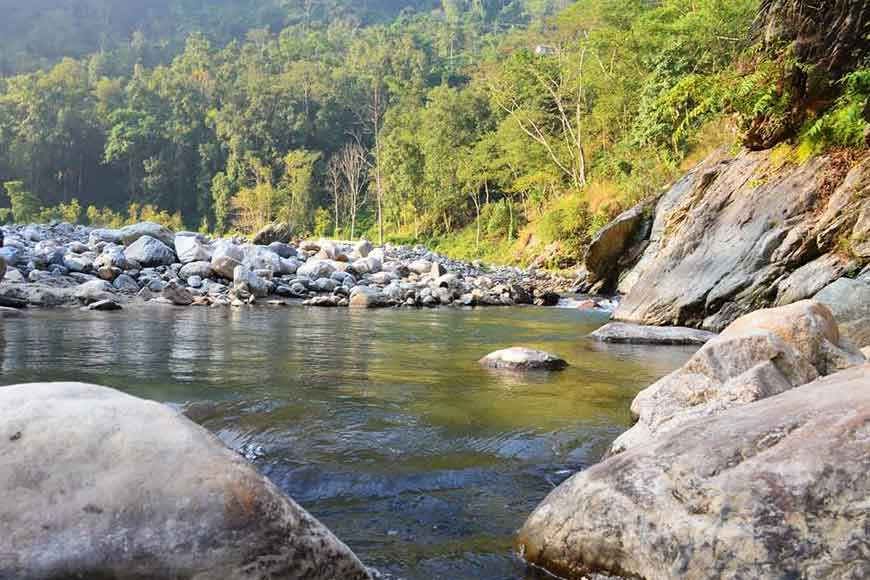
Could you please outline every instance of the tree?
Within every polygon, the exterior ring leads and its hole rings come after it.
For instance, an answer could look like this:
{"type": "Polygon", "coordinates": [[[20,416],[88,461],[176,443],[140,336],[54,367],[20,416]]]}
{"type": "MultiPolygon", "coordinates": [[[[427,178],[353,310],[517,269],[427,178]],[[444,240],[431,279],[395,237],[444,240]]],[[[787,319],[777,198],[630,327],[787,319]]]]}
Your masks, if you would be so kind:
{"type": "Polygon", "coordinates": [[[355,239],[356,233],[357,214],[366,202],[366,194],[368,181],[366,153],[358,142],[348,142],[338,154],[339,165],[343,179],[342,195],[344,199],[343,205],[347,208],[348,216],[350,223],[350,239],[355,239]]]}
{"type": "Polygon", "coordinates": [[[26,190],[23,181],[11,181],[3,184],[11,204],[11,209],[14,221],[17,223],[28,223],[36,219],[40,209],[41,203],[38,197],[31,192],[26,190]]]}

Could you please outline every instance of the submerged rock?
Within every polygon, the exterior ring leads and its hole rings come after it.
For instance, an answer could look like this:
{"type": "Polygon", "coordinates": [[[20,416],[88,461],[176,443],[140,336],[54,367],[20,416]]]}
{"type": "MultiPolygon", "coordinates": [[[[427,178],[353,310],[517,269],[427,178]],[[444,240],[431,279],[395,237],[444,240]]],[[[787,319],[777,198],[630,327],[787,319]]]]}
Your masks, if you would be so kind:
{"type": "Polygon", "coordinates": [[[702,345],[717,336],[713,333],[697,329],[681,327],[666,327],[648,326],[616,322],[610,322],[589,335],[593,339],[603,342],[614,343],[642,344],[677,345],[702,345]]]}
{"type": "Polygon", "coordinates": [[[870,364],[835,374],[763,401],[730,410],[718,416],[690,422],[647,445],[620,454],[580,472],[551,492],[527,519],[518,536],[518,548],[526,560],[563,577],[578,578],[594,570],[629,577],[704,580],[712,578],[864,578],[870,576],[870,553],[865,549],[870,515],[866,504],[870,489],[867,431],[870,426],[870,364]]]}
{"type": "Polygon", "coordinates": [[[0,578],[35,580],[49,578],[110,578],[118,580],[149,578],[367,580],[370,575],[352,552],[327,529],[214,436],[167,406],[146,401],[104,387],[75,383],[41,383],[0,388],[0,438],[3,448],[0,473],[0,517],[5,529],[0,538],[0,578]]]}
{"type": "Polygon", "coordinates": [[[549,353],[524,347],[512,347],[488,354],[479,361],[482,366],[495,369],[518,370],[561,370],[567,367],[568,363],[563,359],[549,353]]]}

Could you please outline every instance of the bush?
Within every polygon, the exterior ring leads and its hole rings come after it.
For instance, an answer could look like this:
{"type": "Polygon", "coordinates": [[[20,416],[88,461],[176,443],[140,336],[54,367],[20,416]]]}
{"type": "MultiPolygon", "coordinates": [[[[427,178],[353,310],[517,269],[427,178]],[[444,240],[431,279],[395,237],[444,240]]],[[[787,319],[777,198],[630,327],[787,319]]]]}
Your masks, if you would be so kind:
{"type": "Polygon", "coordinates": [[[857,147],[867,146],[866,132],[870,126],[868,115],[870,108],[870,69],[864,68],[849,74],[839,81],[844,90],[833,106],[818,119],[809,123],[803,135],[804,140],[808,142],[814,152],[819,153],[832,146],[857,147]]]}
{"type": "Polygon", "coordinates": [[[590,238],[590,228],[592,224],[592,217],[590,213],[588,203],[580,195],[570,195],[559,200],[544,212],[539,222],[538,233],[546,243],[560,242],[566,259],[578,262],[582,258],[590,238]]]}
{"type": "Polygon", "coordinates": [[[38,220],[41,203],[38,197],[34,194],[24,189],[24,183],[21,181],[12,181],[3,183],[11,204],[11,212],[15,223],[28,223],[38,220]]]}
{"type": "Polygon", "coordinates": [[[55,221],[64,222],[74,224],[78,223],[81,217],[82,209],[77,199],[74,199],[68,204],[62,202],[56,206],[52,207],[45,207],[40,209],[37,221],[44,223],[55,221]]]}
{"type": "Polygon", "coordinates": [[[180,231],[185,229],[180,211],[170,215],[166,210],[163,210],[154,205],[148,204],[131,203],[128,207],[126,224],[131,224],[146,221],[157,223],[162,225],[173,231],[180,231]]]}
{"type": "Polygon", "coordinates": [[[317,237],[325,237],[332,228],[332,216],[330,210],[324,207],[318,207],[315,212],[314,217],[314,235],[317,237]]]}
{"type": "Polygon", "coordinates": [[[86,210],[86,215],[88,223],[92,226],[110,228],[116,229],[122,227],[125,223],[125,219],[123,215],[108,208],[101,208],[91,205],[86,210]]]}

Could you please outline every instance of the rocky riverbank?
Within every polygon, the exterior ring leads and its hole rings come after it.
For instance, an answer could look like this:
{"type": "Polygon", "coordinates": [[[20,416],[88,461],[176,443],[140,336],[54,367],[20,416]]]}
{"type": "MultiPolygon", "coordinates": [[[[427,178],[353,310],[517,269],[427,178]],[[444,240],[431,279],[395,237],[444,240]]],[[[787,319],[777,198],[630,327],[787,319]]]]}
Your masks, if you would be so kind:
{"type": "Polygon", "coordinates": [[[41,307],[84,306],[94,309],[117,309],[128,303],[145,301],[183,306],[240,306],[256,304],[282,305],[294,301],[315,307],[389,307],[484,306],[524,304],[555,305],[571,281],[545,272],[454,261],[420,246],[410,247],[387,245],[375,248],[368,240],[355,243],[320,240],[290,240],[285,228],[272,226],[258,233],[250,244],[245,238],[214,239],[194,232],[172,232],[159,224],[145,222],[118,229],[97,229],[69,224],[4,226],[5,244],[0,253],[6,267],[0,290],[0,305],[8,307],[36,306],[41,307]]]}

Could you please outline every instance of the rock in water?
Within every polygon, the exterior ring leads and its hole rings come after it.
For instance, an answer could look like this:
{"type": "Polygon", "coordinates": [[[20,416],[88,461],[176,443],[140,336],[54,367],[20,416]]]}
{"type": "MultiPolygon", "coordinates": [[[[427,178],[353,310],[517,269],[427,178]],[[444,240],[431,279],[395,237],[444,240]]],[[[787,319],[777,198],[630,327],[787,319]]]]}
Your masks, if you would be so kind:
{"type": "Polygon", "coordinates": [[[193,302],[193,294],[186,288],[181,287],[173,280],[168,283],[161,292],[161,296],[176,305],[181,306],[190,306],[193,302]]]}
{"type": "Polygon", "coordinates": [[[866,499],[870,496],[870,442],[870,364],[850,369],[757,403],[730,410],[717,417],[695,421],[646,445],[620,454],[580,472],[554,490],[532,513],[519,533],[518,546],[525,559],[563,577],[578,577],[595,570],[624,576],[692,580],[719,578],[870,578],[870,553],[866,548],[870,517],[866,499]]]}
{"type": "Polygon", "coordinates": [[[564,360],[547,352],[535,350],[524,347],[512,347],[491,353],[479,360],[480,364],[488,368],[512,370],[561,370],[567,367],[568,363],[564,360]]]}
{"type": "Polygon", "coordinates": [[[681,327],[667,327],[647,326],[616,322],[612,322],[607,324],[590,334],[590,338],[603,342],[612,343],[641,344],[678,345],[702,345],[717,336],[713,333],[696,329],[681,327]]]}
{"type": "Polygon", "coordinates": [[[164,405],[139,399],[104,387],[75,383],[17,385],[0,389],[0,518],[4,523],[4,533],[0,535],[0,578],[31,580],[50,578],[105,578],[128,580],[148,578],[366,580],[371,576],[353,553],[333,534],[209,432],[164,405]]]}
{"type": "Polygon", "coordinates": [[[864,363],[863,357],[851,348],[841,346],[836,324],[829,310],[818,302],[803,301],[784,307],[758,311],[736,320],[718,337],[708,342],[682,367],[640,392],[631,404],[631,412],[638,422],[613,443],[610,453],[617,453],[644,445],[663,434],[676,430],[693,419],[716,416],[731,408],[773,396],[812,381],[846,366],[864,363]]]}

